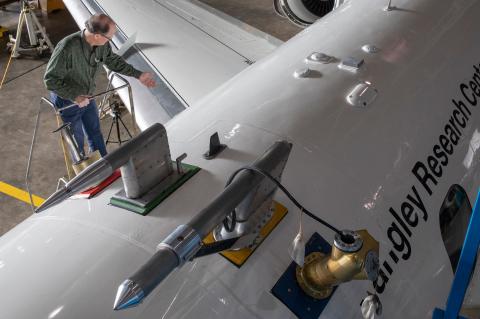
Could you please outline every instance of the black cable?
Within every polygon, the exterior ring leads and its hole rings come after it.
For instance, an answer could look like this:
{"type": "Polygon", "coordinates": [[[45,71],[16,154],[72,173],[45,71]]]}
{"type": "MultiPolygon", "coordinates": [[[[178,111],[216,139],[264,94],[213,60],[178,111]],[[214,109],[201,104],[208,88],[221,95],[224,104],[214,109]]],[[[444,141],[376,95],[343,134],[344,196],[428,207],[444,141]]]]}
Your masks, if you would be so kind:
{"type": "Polygon", "coordinates": [[[213,254],[216,253],[226,250],[230,249],[239,239],[238,237],[234,237],[236,238],[232,238],[224,240],[216,241],[212,243],[202,245],[193,258],[195,258],[213,254]]]}
{"type": "Polygon", "coordinates": [[[247,170],[253,171],[259,173],[264,176],[271,180],[277,187],[281,189],[284,193],[293,203],[296,206],[301,210],[307,215],[316,221],[320,223],[326,227],[332,230],[343,238],[344,237],[342,232],[327,222],[313,214],[300,204],[286,188],[276,179],[267,172],[255,167],[251,166],[245,166],[240,168],[231,175],[227,183],[227,186],[232,182],[235,177],[240,171],[247,170]]]}
{"type": "Polygon", "coordinates": [[[13,77],[14,78],[9,79],[4,82],[4,85],[17,79],[39,68],[48,63],[48,60],[20,74],[13,77]]]}

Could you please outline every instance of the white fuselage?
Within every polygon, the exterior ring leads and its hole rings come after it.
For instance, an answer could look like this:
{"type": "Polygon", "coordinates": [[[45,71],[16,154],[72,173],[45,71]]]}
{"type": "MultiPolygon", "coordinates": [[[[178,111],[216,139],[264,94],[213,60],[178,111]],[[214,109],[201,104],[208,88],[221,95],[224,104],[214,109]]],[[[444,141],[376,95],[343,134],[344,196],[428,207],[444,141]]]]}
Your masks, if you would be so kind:
{"type": "MultiPolygon", "coordinates": [[[[298,212],[282,193],[275,197],[291,211],[243,266],[238,269],[219,255],[196,259],[171,275],[139,307],[117,312],[111,308],[117,286],[153,254],[157,244],[177,226],[187,222],[222,190],[230,173],[255,159],[277,140],[286,139],[294,144],[281,181],[304,206],[338,227],[344,229],[367,229],[380,243],[381,274],[377,289],[383,308],[383,318],[429,318],[434,307],[441,307],[446,300],[453,274],[440,232],[438,212],[449,187],[454,183],[463,186],[473,202],[479,182],[478,169],[479,125],[476,101],[480,102],[480,93],[470,84],[480,63],[479,26],[480,2],[472,0],[440,1],[394,1],[396,10],[384,12],[387,1],[352,0],[296,36],[267,57],[257,62],[166,124],[173,158],[184,152],[189,154],[185,162],[200,166],[202,170],[148,215],[144,217],[108,205],[109,198],[123,186],[118,182],[92,200],[69,200],[43,213],[32,216],[0,239],[0,281],[4,287],[0,300],[0,318],[296,318],[270,291],[290,263],[287,248],[298,228],[298,212]],[[311,52],[322,52],[341,60],[350,56],[364,59],[364,65],[355,73],[339,69],[337,63],[308,65],[315,71],[310,78],[294,78],[293,71],[306,67],[305,59],[311,52]],[[366,81],[378,90],[378,97],[364,109],[346,103],[346,96],[356,85],[366,81]],[[444,131],[453,115],[457,117],[458,144],[452,145],[452,154],[444,154],[448,161],[435,148],[441,135],[451,136],[444,131]],[[217,159],[208,161],[201,158],[214,131],[228,147],[217,159]],[[428,172],[434,178],[422,183],[412,170],[417,164],[417,174],[428,172]],[[360,49],[365,44],[374,44],[381,51],[370,55],[360,49]],[[413,208],[409,222],[401,215],[405,201],[413,208]],[[463,102],[468,110],[458,114],[452,100],[463,102]],[[436,176],[427,165],[431,155],[437,159],[436,176]],[[391,214],[391,209],[397,212],[405,227],[391,214]],[[399,258],[395,263],[390,252],[399,258]],[[423,163],[428,171],[418,168],[423,163]]],[[[361,318],[359,303],[374,287],[365,280],[339,285],[320,318],[361,318]]],[[[304,217],[306,237],[316,231],[331,242],[333,233],[311,220],[304,217]]]]}

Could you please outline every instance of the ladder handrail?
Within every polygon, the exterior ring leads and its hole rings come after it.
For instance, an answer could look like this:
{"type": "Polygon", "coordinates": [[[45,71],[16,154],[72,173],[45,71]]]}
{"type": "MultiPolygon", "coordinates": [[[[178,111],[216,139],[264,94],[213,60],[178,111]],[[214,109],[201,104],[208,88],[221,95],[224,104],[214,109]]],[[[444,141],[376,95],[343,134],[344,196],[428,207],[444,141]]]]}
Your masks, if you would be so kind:
{"type": "MultiPolygon", "coordinates": [[[[127,87],[128,89],[128,94],[130,107],[130,111],[132,118],[132,125],[134,133],[138,133],[136,125],[136,117],[134,104],[132,90],[130,83],[122,76],[117,73],[113,72],[109,72],[108,76],[109,80],[107,87],[107,92],[111,92],[122,89],[122,88],[127,87]],[[116,78],[124,83],[125,84],[121,86],[112,91],[111,88],[113,86],[113,82],[114,78],[116,78]]],[[[105,94],[99,106],[100,112],[101,113],[108,97],[108,96],[109,95],[105,94]]]]}
{"type": "MultiPolygon", "coordinates": [[[[56,108],[54,103],[45,97],[41,97],[39,105],[38,110],[36,115],[34,128],[31,145],[30,144],[29,153],[25,177],[25,181],[26,189],[29,195],[30,203],[33,213],[35,213],[35,208],[33,202],[33,198],[32,193],[30,187],[30,174],[31,166],[37,134],[39,123],[42,106],[45,104],[50,106],[56,115],[58,115],[64,110],[77,106],[76,102],[68,105],[60,110],[56,108]]],[[[132,116],[134,123],[134,132],[136,132],[135,125],[135,121],[133,99],[132,91],[130,83],[126,79],[115,73],[109,76],[110,79],[109,84],[115,76],[121,79],[125,84],[118,87],[107,90],[89,97],[89,100],[93,99],[97,97],[101,97],[121,89],[128,87],[128,91],[132,116]]]]}
{"type": "MultiPolygon", "coordinates": [[[[106,91],[87,97],[89,101],[98,97],[104,96],[108,94],[116,91],[123,88],[131,86],[130,85],[127,81],[127,84],[125,84],[119,87],[106,90],[106,91]]],[[[60,109],[57,109],[53,103],[54,102],[52,102],[46,98],[42,97],[42,99],[41,100],[46,102],[54,108],[55,112],[55,113],[60,114],[61,112],[79,105],[76,102],[72,103],[60,109]]]]}

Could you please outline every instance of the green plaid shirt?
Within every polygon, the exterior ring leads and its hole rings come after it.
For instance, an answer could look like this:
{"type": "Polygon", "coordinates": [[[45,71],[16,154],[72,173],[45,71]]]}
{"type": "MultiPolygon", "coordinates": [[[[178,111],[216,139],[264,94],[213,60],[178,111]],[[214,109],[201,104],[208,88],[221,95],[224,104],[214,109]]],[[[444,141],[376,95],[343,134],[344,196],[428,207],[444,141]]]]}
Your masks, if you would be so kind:
{"type": "Polygon", "coordinates": [[[54,92],[64,99],[74,100],[78,95],[93,95],[95,88],[95,78],[102,64],[106,65],[110,70],[121,74],[138,78],[143,73],[126,62],[123,58],[112,52],[110,44],[108,43],[102,46],[97,46],[91,47],[84,38],[83,31],[79,31],[68,36],[61,40],[56,46],[48,63],[44,78],[44,82],[47,89],[54,92]]]}

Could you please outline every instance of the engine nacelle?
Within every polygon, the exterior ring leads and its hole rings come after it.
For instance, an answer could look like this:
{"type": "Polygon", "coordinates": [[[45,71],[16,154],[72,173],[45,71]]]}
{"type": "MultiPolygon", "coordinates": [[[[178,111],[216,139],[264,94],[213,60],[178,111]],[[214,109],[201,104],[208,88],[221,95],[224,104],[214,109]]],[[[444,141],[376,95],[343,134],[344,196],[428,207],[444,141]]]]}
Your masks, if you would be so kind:
{"type": "Polygon", "coordinates": [[[297,25],[304,28],[309,26],[317,20],[333,10],[343,3],[346,0],[274,0],[274,7],[277,13],[282,16],[288,18],[292,22],[297,25]]]}

